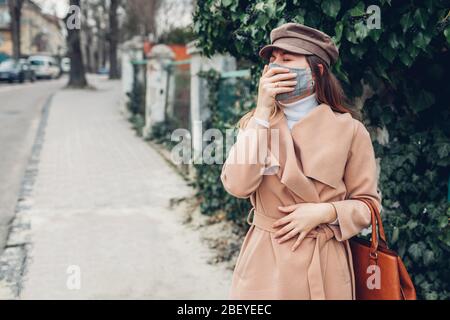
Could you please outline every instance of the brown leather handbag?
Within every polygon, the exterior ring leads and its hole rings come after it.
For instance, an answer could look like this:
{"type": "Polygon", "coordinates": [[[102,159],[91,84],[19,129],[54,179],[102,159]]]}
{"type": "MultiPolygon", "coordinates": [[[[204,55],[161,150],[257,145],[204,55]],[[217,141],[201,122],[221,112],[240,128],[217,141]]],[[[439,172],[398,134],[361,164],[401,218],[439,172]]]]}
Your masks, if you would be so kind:
{"type": "Polygon", "coordinates": [[[392,250],[388,249],[385,235],[380,214],[377,207],[372,201],[366,198],[357,198],[369,206],[371,213],[371,222],[372,228],[371,241],[356,237],[352,237],[349,241],[351,248],[355,277],[356,300],[416,300],[416,292],[411,279],[400,257],[392,250]]]}

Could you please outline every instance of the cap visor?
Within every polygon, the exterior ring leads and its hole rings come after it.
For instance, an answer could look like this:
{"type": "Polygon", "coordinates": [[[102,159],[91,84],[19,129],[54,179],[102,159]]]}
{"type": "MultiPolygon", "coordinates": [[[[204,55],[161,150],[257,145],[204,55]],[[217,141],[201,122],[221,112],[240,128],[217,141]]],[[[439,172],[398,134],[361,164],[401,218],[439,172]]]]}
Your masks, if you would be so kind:
{"type": "Polygon", "coordinates": [[[305,49],[295,46],[286,44],[271,44],[263,47],[259,52],[259,56],[264,59],[268,60],[270,57],[272,50],[276,48],[284,50],[293,53],[306,55],[310,55],[314,54],[310,52],[305,49]]]}

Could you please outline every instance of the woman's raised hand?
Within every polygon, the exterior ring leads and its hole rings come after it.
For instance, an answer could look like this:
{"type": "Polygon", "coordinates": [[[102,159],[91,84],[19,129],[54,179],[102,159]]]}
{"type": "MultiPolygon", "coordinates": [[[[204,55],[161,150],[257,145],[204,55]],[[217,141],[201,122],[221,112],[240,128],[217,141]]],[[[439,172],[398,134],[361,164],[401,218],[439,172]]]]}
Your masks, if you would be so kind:
{"type": "Polygon", "coordinates": [[[289,72],[289,69],[280,67],[269,68],[266,64],[259,82],[257,107],[254,115],[264,120],[268,120],[275,103],[275,96],[280,93],[290,92],[295,89],[296,81],[296,74],[289,72]]]}

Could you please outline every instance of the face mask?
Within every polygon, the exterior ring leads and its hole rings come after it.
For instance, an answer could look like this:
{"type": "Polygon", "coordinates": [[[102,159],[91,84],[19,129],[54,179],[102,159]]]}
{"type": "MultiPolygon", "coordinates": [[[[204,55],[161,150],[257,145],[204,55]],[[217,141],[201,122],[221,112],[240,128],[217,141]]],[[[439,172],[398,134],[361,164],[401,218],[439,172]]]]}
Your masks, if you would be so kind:
{"type": "Polygon", "coordinates": [[[283,102],[285,100],[294,100],[299,97],[308,95],[313,92],[314,88],[314,81],[312,77],[311,70],[304,68],[293,68],[281,65],[274,63],[269,63],[269,69],[275,67],[281,67],[289,69],[291,73],[296,73],[297,77],[296,78],[297,82],[296,86],[294,90],[289,92],[277,94],[275,97],[275,100],[283,102]]]}

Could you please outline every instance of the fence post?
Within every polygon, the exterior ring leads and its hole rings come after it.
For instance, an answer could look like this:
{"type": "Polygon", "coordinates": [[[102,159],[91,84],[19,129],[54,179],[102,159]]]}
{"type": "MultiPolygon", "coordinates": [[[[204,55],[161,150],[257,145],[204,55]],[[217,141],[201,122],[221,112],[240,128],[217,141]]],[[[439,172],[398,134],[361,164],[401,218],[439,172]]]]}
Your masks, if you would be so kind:
{"type": "Polygon", "coordinates": [[[121,61],[122,65],[121,67],[122,71],[122,106],[123,110],[122,111],[128,114],[128,111],[126,107],[126,103],[128,100],[127,93],[131,92],[133,83],[133,67],[131,63],[134,60],[139,60],[143,59],[143,46],[141,37],[137,36],[127,41],[123,44],[121,49],[122,53],[122,57],[121,61]]]}
{"type": "Polygon", "coordinates": [[[170,47],[164,44],[160,44],[154,46],[150,52],[147,67],[146,105],[145,120],[145,125],[143,132],[144,137],[148,137],[151,133],[153,125],[166,121],[166,108],[168,97],[169,73],[169,69],[175,55],[170,47]]]}
{"type": "Polygon", "coordinates": [[[191,72],[191,101],[190,105],[191,119],[191,131],[193,154],[193,159],[194,163],[202,163],[203,139],[202,140],[203,130],[203,121],[207,120],[210,114],[210,110],[207,109],[208,90],[206,81],[198,76],[198,71],[206,71],[212,69],[221,72],[236,70],[236,59],[230,55],[221,55],[217,54],[209,58],[203,55],[197,45],[197,41],[195,40],[187,44],[187,53],[191,55],[190,74],[191,72]]]}

